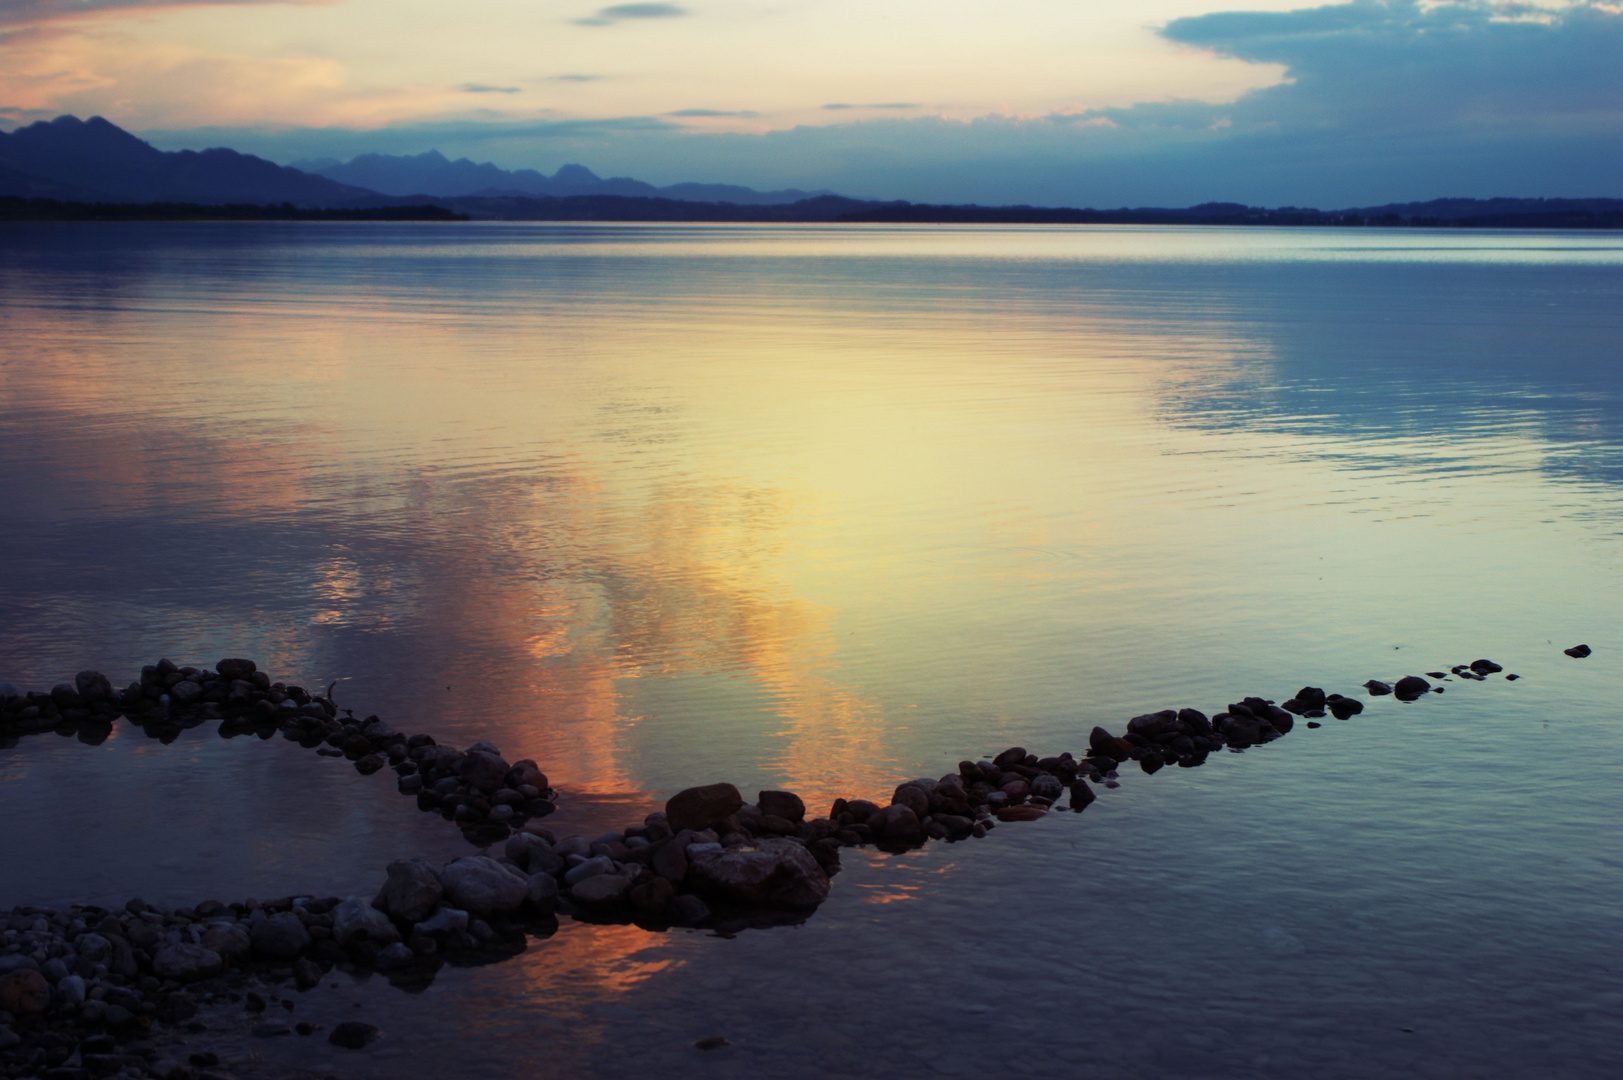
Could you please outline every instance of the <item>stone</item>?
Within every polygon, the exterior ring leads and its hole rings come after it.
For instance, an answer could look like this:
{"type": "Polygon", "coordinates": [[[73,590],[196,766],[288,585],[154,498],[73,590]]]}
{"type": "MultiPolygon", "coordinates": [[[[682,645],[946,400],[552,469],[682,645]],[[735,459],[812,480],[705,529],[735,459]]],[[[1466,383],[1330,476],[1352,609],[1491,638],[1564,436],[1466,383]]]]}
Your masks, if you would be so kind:
{"type": "Polygon", "coordinates": [[[1000,808],[996,813],[998,819],[1005,822],[1020,821],[1031,821],[1046,816],[1045,808],[1033,804],[1017,805],[1000,808]]]}
{"type": "Polygon", "coordinates": [[[51,958],[37,968],[49,984],[54,986],[69,973],[67,966],[60,958],[51,958]]]}
{"type": "Polygon", "coordinates": [[[414,931],[430,935],[437,935],[465,931],[469,923],[469,912],[443,906],[438,912],[416,925],[414,931]]]}
{"type": "Polygon", "coordinates": [[[357,1050],[362,1048],[381,1037],[382,1033],[376,1026],[358,1021],[345,1021],[338,1024],[330,1034],[328,1041],[332,1045],[347,1049],[357,1050]]]}
{"type": "Polygon", "coordinates": [[[488,856],[469,856],[451,862],[441,870],[440,877],[447,903],[480,918],[513,911],[523,904],[526,897],[527,879],[519,876],[488,856]]]}
{"type": "Polygon", "coordinates": [[[50,986],[38,971],[27,969],[19,969],[0,977],[0,1010],[15,1015],[34,1015],[44,1012],[50,1003],[50,986]]]}
{"type": "Polygon", "coordinates": [[[438,906],[444,891],[438,876],[430,865],[421,858],[392,861],[387,868],[387,879],[372,905],[395,920],[410,923],[421,922],[438,906]]]}
{"type": "MultiPolygon", "coordinates": [[[[400,933],[388,915],[360,897],[350,897],[341,902],[332,912],[332,938],[341,946],[346,946],[359,937],[380,944],[388,944],[400,941],[400,933]]],[[[431,907],[423,910],[424,915],[431,907]]]]}
{"type": "Polygon", "coordinates": [[[1163,733],[1176,730],[1177,713],[1170,709],[1134,717],[1128,722],[1127,731],[1145,738],[1154,739],[1163,733]]]}
{"type": "Polygon", "coordinates": [[[1393,688],[1395,696],[1404,701],[1412,701],[1430,690],[1431,686],[1426,680],[1418,676],[1409,675],[1400,679],[1393,688]]]}
{"type": "Polygon", "coordinates": [[[87,986],[83,977],[76,974],[72,974],[63,977],[55,986],[55,992],[61,1000],[74,1004],[81,1004],[86,1000],[87,986]]]}
{"type": "Polygon", "coordinates": [[[224,678],[228,680],[251,680],[258,668],[254,660],[240,658],[226,658],[217,662],[214,669],[224,678]]]}
{"type": "Polygon", "coordinates": [[[294,962],[292,970],[295,981],[299,988],[307,990],[319,985],[323,973],[320,965],[308,957],[301,957],[294,962]]]}
{"type": "Polygon", "coordinates": [[[486,793],[493,792],[503,786],[510,767],[506,761],[496,754],[480,750],[471,750],[463,758],[458,767],[458,778],[470,787],[486,793]]]}
{"type": "Polygon", "coordinates": [[[1469,666],[1472,671],[1479,675],[1486,675],[1496,673],[1503,670],[1502,666],[1488,659],[1479,659],[1471,662],[1469,666]]]}
{"type": "Polygon", "coordinates": [[[552,914],[556,909],[559,890],[558,880],[551,874],[546,872],[538,872],[529,877],[526,887],[526,901],[541,914],[552,914]]]}
{"type": "Polygon", "coordinates": [[[251,1029],[251,1035],[260,1038],[274,1038],[292,1034],[292,1026],[286,1023],[272,1020],[255,1024],[251,1029]]]}
{"type": "Polygon", "coordinates": [[[384,757],[375,754],[366,754],[354,761],[354,768],[362,775],[370,775],[382,769],[386,763],[384,757]]]}
{"type": "Polygon", "coordinates": [[[527,786],[534,789],[536,796],[543,794],[550,788],[547,776],[541,771],[533,760],[523,759],[512,765],[504,780],[507,787],[515,789],[527,786]]]}
{"type": "Polygon", "coordinates": [[[1123,740],[1117,738],[1101,727],[1097,726],[1092,729],[1089,738],[1090,751],[1095,755],[1110,757],[1116,760],[1125,760],[1128,754],[1122,747],[1123,740]]]}
{"type": "Polygon", "coordinates": [[[563,877],[564,885],[570,886],[594,876],[614,873],[617,868],[614,860],[606,855],[595,855],[585,860],[568,870],[563,877]]]}
{"type": "Polygon", "coordinates": [[[803,823],[805,813],[805,804],[799,796],[792,792],[776,790],[759,791],[757,805],[763,815],[782,818],[796,825],[803,823]]]}
{"type": "Polygon", "coordinates": [[[675,927],[697,927],[710,917],[711,913],[708,907],[699,896],[691,893],[687,893],[676,896],[666,908],[666,919],[675,927]]]}
{"type": "Polygon", "coordinates": [[[217,952],[201,945],[185,943],[176,943],[162,946],[154,953],[151,964],[153,973],[161,978],[174,980],[178,982],[193,982],[220,974],[224,968],[224,958],[217,952]]]}
{"type": "Polygon", "coordinates": [[[1564,649],[1563,652],[1570,657],[1575,658],[1584,658],[1591,655],[1592,649],[1586,644],[1580,644],[1570,648],[1564,649]]]}
{"type": "Polygon", "coordinates": [[[516,833],[507,840],[504,851],[507,857],[531,874],[539,872],[555,873],[563,864],[563,859],[542,836],[523,831],[516,833]]]}
{"type": "Polygon", "coordinates": [[[632,884],[627,877],[616,873],[604,873],[586,878],[570,886],[570,898],[586,908],[606,908],[618,906],[624,902],[632,884]]]}
{"type": "Polygon", "coordinates": [[[893,796],[892,805],[907,807],[917,819],[921,819],[929,813],[930,805],[929,793],[914,782],[907,782],[897,787],[893,796]]]}
{"type": "Polygon", "coordinates": [[[649,863],[654,872],[676,883],[681,883],[687,871],[688,863],[686,848],[691,839],[691,832],[684,832],[663,843],[652,854],[649,863]]]}
{"type": "Polygon", "coordinates": [[[895,840],[905,840],[915,838],[922,832],[920,818],[911,807],[897,802],[879,812],[867,822],[877,837],[895,840]]]}
{"type": "Polygon", "coordinates": [[[671,828],[678,831],[685,829],[702,830],[718,824],[738,811],[743,805],[742,797],[735,786],[729,783],[719,783],[685,789],[672,796],[666,803],[665,814],[671,828]]]}
{"type": "Polygon", "coordinates": [[[1325,704],[1332,715],[1341,720],[1347,720],[1350,716],[1360,714],[1364,707],[1362,703],[1354,699],[1346,698],[1338,694],[1332,694],[1327,699],[1325,704]]]}
{"type": "MultiPolygon", "coordinates": [[[[689,877],[696,890],[714,898],[737,903],[797,909],[815,908],[827,897],[830,888],[827,876],[810,853],[801,845],[786,839],[767,839],[748,846],[701,853],[691,859],[689,877]]],[[[891,807],[896,811],[911,815],[907,807],[891,807]]],[[[914,819],[914,832],[919,827],[914,819]]]]}
{"type": "Polygon", "coordinates": [[[196,702],[203,695],[203,689],[200,684],[189,679],[184,679],[169,688],[169,694],[174,704],[180,707],[186,707],[196,702]]]}
{"type": "MultiPolygon", "coordinates": [[[[107,962],[111,954],[111,944],[105,936],[97,933],[86,933],[80,935],[74,943],[77,954],[92,964],[107,962]]],[[[0,959],[0,965],[11,958],[0,959]]]]}
{"type": "Polygon", "coordinates": [[[271,916],[253,926],[250,935],[253,952],[272,960],[291,960],[311,944],[311,937],[301,921],[292,912],[283,912],[271,916]]]}
{"type": "Polygon", "coordinates": [[[1023,763],[1027,755],[1027,751],[1022,747],[1017,746],[1009,748],[995,756],[992,761],[993,765],[1000,769],[1005,769],[1010,765],[1023,763]]]}
{"type": "Polygon", "coordinates": [[[1392,693],[1393,689],[1391,685],[1377,680],[1372,679],[1365,682],[1364,686],[1371,696],[1385,696],[1392,693]]]}
{"type": "Polygon", "coordinates": [[[98,671],[86,670],[78,673],[75,678],[75,689],[82,700],[87,703],[91,703],[111,699],[115,694],[109,679],[98,671]]]}
{"type": "Polygon", "coordinates": [[[400,970],[410,966],[415,962],[416,956],[409,947],[401,942],[397,941],[382,948],[373,959],[373,965],[377,970],[385,972],[400,970]]]}
{"type": "Polygon", "coordinates": [[[1096,800],[1097,796],[1089,782],[1085,780],[1078,780],[1070,786],[1070,806],[1076,810],[1080,810],[1096,800]]]}
{"type": "Polygon", "coordinates": [[[655,876],[632,887],[629,893],[630,904],[640,911],[650,915],[659,916],[663,915],[676,894],[675,886],[667,878],[655,876]]]}

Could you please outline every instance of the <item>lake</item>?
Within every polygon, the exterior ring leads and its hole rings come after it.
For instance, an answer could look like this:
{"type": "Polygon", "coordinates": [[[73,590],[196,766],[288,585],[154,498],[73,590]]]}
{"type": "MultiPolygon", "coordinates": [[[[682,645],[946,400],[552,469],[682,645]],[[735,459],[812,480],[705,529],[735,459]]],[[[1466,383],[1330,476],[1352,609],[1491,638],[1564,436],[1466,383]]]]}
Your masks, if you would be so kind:
{"type": "MultiPolygon", "coordinates": [[[[1090,729],[1170,706],[1214,712],[1250,694],[1282,701],[1306,683],[1364,700],[1364,713],[1189,769],[1129,770],[1089,808],[898,856],[852,848],[830,898],[804,925],[725,936],[572,922],[503,965],[445,969],[425,993],[345,977],[300,997],[299,1016],[371,1018],[386,1038],[359,1054],[313,1039],[251,1040],[238,1016],[210,1021],[239,1076],[402,1075],[913,1077],[1058,1070],[1098,1077],[1616,1077],[1623,1065],[1623,235],[1451,230],[446,224],[0,225],[0,680],[40,690],[94,667],[122,686],[161,656],[189,664],[238,655],[402,729],[537,760],[561,793],[549,826],[588,835],[638,821],[679,788],[718,781],[798,791],[815,811],[1020,744],[1041,755],[1085,751],[1090,729]],[[1485,656],[1521,679],[1447,680],[1420,702],[1365,697],[1363,682],[1443,670],[1485,656]]],[[[280,740],[220,739],[205,725],[164,746],[124,721],[98,746],[45,733],[0,750],[0,905],[374,893],[390,858],[466,854],[463,837],[374,778],[280,740]]]]}

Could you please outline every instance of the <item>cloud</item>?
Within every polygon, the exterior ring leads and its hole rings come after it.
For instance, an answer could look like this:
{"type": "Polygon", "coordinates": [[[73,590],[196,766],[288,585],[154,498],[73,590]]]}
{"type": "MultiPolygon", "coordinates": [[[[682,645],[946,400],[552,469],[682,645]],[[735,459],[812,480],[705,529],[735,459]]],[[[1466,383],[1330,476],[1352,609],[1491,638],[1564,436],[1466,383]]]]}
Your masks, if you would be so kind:
{"type": "Polygon", "coordinates": [[[606,76],[587,74],[564,74],[545,77],[545,81],[551,81],[577,83],[582,83],[602,80],[606,76]]]}
{"type": "Polygon", "coordinates": [[[854,104],[850,103],[832,103],[821,106],[822,110],[846,110],[861,109],[884,110],[908,110],[922,107],[917,103],[903,102],[888,102],[884,103],[854,104]]]}
{"type": "Polygon", "coordinates": [[[676,5],[665,3],[630,3],[610,6],[601,9],[594,15],[573,20],[576,25],[597,27],[611,25],[624,20],[641,20],[680,17],[689,14],[687,10],[676,5]]]}
{"type": "Polygon", "coordinates": [[[271,3],[316,5],[332,3],[338,0],[0,0],[0,26],[16,26],[37,25],[133,11],[165,10],[186,7],[215,6],[240,6],[271,3]]]}
{"type": "Polygon", "coordinates": [[[831,109],[830,122],[762,133],[714,131],[667,117],[630,116],[591,121],[470,122],[294,130],[214,129],[158,135],[165,148],[229,144],[279,160],[366,152],[417,153],[431,148],[549,172],[563,162],[580,161],[602,174],[630,175],[653,182],[718,181],[762,188],[827,188],[855,195],[935,201],[1093,206],[1186,205],[1210,200],[1333,208],[1454,195],[1623,196],[1623,87],[1615,59],[1623,54],[1623,9],[1589,2],[1544,8],[1482,2],[1431,4],[1363,0],[1289,12],[1228,12],[1172,21],[1160,33],[1178,46],[1281,69],[1286,80],[1227,102],[1167,101],[1035,117],[987,116],[970,122],[831,109]]]}
{"type": "Polygon", "coordinates": [[[750,118],[759,116],[758,112],[747,110],[720,110],[697,108],[669,111],[663,115],[674,117],[737,117],[750,118]]]}
{"type": "Polygon", "coordinates": [[[521,92],[520,87],[510,87],[498,86],[475,83],[467,83],[457,86],[458,90],[469,93],[489,93],[512,94],[521,92]]]}

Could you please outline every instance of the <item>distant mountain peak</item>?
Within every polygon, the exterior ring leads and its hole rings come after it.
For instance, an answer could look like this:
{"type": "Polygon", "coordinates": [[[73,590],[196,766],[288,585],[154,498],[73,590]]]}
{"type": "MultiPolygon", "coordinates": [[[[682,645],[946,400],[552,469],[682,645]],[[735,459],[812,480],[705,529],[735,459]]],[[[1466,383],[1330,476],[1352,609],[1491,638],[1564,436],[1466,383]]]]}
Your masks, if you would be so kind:
{"type": "Polygon", "coordinates": [[[373,198],[375,194],[226,148],[166,153],[97,115],[85,120],[66,114],[48,122],[41,121],[0,136],[0,165],[14,174],[5,187],[40,192],[40,182],[82,191],[87,196],[113,201],[142,202],[174,201],[208,203],[251,202],[290,202],[323,205],[373,198]]]}
{"type": "Polygon", "coordinates": [[[577,164],[565,164],[559,168],[552,178],[555,182],[572,185],[595,183],[599,182],[601,178],[587,167],[577,164]]]}

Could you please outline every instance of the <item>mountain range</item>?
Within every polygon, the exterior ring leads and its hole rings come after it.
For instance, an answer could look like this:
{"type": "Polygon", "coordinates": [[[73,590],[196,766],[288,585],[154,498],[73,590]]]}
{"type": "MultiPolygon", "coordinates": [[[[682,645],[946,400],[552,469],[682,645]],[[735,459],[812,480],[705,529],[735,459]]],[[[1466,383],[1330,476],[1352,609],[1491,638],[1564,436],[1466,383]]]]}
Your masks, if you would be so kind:
{"type": "Polygon", "coordinates": [[[292,167],[345,184],[393,196],[470,197],[542,196],[559,197],[596,196],[648,197],[700,202],[724,202],[740,205],[786,205],[832,192],[793,189],[763,192],[737,185],[685,183],[661,187],[627,177],[602,178],[580,164],[566,164],[550,177],[536,170],[504,170],[491,163],[476,163],[466,158],[450,160],[435,150],[415,156],[361,155],[344,164],[332,158],[293,162],[292,167]]]}
{"type": "Polygon", "coordinates": [[[531,169],[513,171],[431,152],[414,156],[363,155],[346,162],[323,160],[287,166],[225,148],[165,153],[100,117],[63,116],[0,135],[0,219],[148,220],[261,219],[284,220],[445,220],[457,218],[531,220],[933,223],[1160,224],[1320,226],[1455,226],[1479,228],[1623,228],[1623,199],[1456,198],[1330,211],[1293,207],[1272,209],[1213,202],[1183,209],[1146,207],[1109,210],[1019,206],[931,205],[854,199],[824,191],[757,191],[741,186],[693,183],[659,187],[629,178],[601,178],[581,165],[564,165],[552,177],[531,169]]]}
{"type": "Polygon", "coordinates": [[[757,205],[788,204],[828,192],[781,191],[759,192],[743,186],[688,183],[661,188],[630,178],[600,178],[582,165],[565,165],[551,177],[534,170],[509,171],[463,158],[452,162],[436,151],[414,156],[363,155],[345,163],[327,159],[287,166],[225,148],[164,152],[101,117],[63,116],[0,134],[0,196],[86,202],[235,204],[288,202],[305,207],[373,207],[409,199],[614,196],[757,205]]]}

